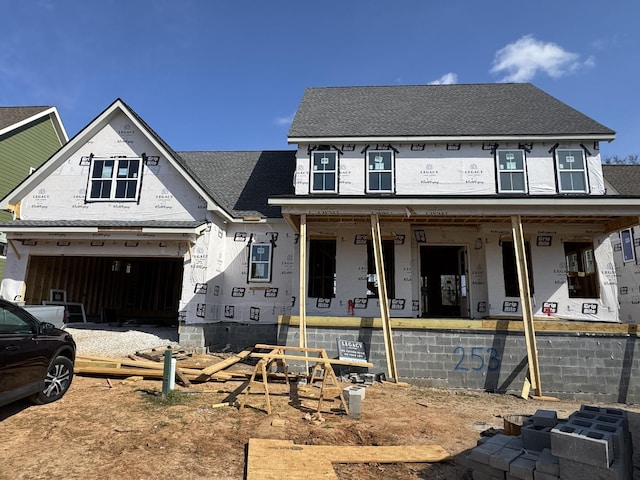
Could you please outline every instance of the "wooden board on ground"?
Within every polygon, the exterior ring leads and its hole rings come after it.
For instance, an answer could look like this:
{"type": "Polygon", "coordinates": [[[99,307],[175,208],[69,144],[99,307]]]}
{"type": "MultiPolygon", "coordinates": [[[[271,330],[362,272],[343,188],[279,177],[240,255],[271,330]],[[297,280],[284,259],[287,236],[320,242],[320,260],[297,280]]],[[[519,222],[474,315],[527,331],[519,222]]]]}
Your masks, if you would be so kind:
{"type": "Polygon", "coordinates": [[[279,480],[283,478],[310,478],[338,480],[332,464],[338,463],[429,463],[445,461],[450,458],[450,454],[438,445],[414,446],[410,445],[392,446],[332,446],[298,445],[288,440],[255,439],[251,438],[249,442],[247,461],[247,480],[279,480]]]}

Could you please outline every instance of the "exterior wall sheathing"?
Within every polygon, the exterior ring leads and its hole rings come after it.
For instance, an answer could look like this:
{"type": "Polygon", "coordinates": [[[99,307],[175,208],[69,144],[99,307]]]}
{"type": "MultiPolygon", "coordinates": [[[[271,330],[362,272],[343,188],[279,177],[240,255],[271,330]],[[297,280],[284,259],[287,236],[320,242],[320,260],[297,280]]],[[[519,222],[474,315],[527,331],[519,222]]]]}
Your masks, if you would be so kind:
{"type": "MultiPolygon", "coordinates": [[[[520,395],[527,370],[527,358],[525,338],[523,332],[489,331],[443,331],[402,329],[392,331],[400,380],[436,386],[507,393],[520,395]]],[[[635,380],[640,373],[640,345],[637,335],[558,333],[543,332],[536,334],[543,395],[586,402],[603,402],[640,403],[640,383],[635,380]]],[[[368,360],[374,364],[368,373],[387,373],[382,330],[375,328],[307,327],[307,341],[309,347],[326,349],[330,358],[337,358],[337,338],[363,342],[368,360]]],[[[281,324],[278,333],[278,344],[299,346],[299,327],[281,324]]]]}

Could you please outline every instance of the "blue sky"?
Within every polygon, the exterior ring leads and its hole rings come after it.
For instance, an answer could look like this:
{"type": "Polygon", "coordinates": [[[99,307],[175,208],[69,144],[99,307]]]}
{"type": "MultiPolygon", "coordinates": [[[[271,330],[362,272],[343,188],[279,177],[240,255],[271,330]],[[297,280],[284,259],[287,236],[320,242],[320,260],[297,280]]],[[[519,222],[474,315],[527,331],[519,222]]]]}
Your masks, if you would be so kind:
{"type": "Polygon", "coordinates": [[[0,105],[56,105],[70,137],[74,135],[117,98],[122,98],[176,150],[261,150],[293,148],[286,142],[288,127],[306,87],[447,83],[530,82],[617,132],[617,140],[601,146],[602,156],[640,154],[640,28],[640,1],[553,0],[523,1],[336,0],[229,1],[205,0],[0,0],[0,105]]]}

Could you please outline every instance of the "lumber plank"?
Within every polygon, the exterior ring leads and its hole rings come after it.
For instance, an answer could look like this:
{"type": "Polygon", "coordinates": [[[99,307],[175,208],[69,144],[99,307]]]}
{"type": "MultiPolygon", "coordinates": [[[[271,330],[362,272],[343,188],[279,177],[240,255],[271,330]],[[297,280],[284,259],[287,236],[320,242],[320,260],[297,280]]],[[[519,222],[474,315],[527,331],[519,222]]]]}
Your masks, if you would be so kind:
{"type": "MultiPolygon", "coordinates": [[[[81,374],[102,375],[116,377],[141,376],[148,378],[163,378],[163,370],[156,370],[140,368],[112,368],[76,366],[74,369],[74,373],[81,374]]],[[[182,373],[184,374],[182,375],[190,381],[194,381],[197,377],[195,375],[182,373]]]]}
{"type": "Polygon", "coordinates": [[[209,377],[215,373],[225,369],[234,364],[248,357],[253,348],[243,350],[243,351],[232,356],[222,361],[201,370],[201,375],[203,381],[205,377],[209,377]]]}
{"type": "Polygon", "coordinates": [[[327,358],[307,356],[282,354],[266,353],[251,353],[249,357],[258,358],[266,358],[274,360],[277,359],[289,360],[306,361],[320,363],[327,363],[341,365],[346,365],[362,367],[373,367],[374,365],[369,362],[355,362],[351,361],[327,358]]]}
{"type": "Polygon", "coordinates": [[[340,445],[332,446],[298,445],[288,440],[256,439],[252,437],[249,441],[247,464],[247,480],[257,480],[289,478],[338,479],[331,463],[429,463],[445,461],[450,459],[450,454],[439,445],[432,445],[414,446],[410,445],[388,446],[348,446],[340,445]]]}

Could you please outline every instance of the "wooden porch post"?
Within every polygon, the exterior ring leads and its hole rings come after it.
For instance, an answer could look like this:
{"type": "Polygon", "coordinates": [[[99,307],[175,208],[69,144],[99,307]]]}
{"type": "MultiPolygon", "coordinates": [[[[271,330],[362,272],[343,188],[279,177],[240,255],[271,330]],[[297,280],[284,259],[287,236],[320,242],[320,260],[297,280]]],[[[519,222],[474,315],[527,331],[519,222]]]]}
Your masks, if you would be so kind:
{"type": "Polygon", "coordinates": [[[385,275],[379,219],[378,214],[372,214],[371,219],[372,242],[373,244],[377,279],[378,283],[378,297],[380,306],[386,357],[387,361],[388,375],[397,382],[398,378],[391,326],[385,275]]]}
{"type": "MultiPolygon", "coordinates": [[[[536,392],[536,396],[542,397],[542,391],[534,326],[531,299],[526,251],[521,219],[520,215],[511,215],[513,239],[516,261],[523,320],[527,350],[529,381],[532,387],[536,392]]],[[[528,398],[528,391],[527,384],[525,381],[525,387],[522,394],[524,398],[528,398]]]]}
{"type": "Polygon", "coordinates": [[[307,255],[306,251],[307,241],[307,229],[306,214],[302,214],[300,217],[299,242],[299,324],[299,346],[302,348],[307,348],[306,319],[306,276],[307,255]]]}

